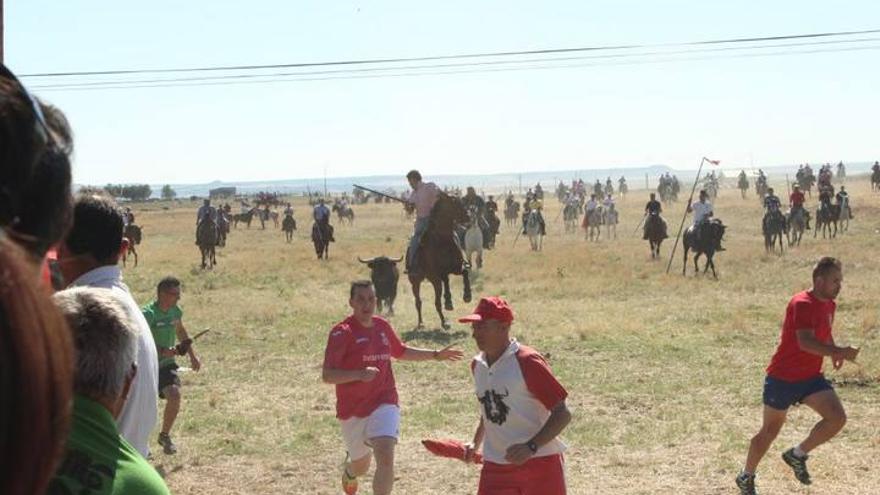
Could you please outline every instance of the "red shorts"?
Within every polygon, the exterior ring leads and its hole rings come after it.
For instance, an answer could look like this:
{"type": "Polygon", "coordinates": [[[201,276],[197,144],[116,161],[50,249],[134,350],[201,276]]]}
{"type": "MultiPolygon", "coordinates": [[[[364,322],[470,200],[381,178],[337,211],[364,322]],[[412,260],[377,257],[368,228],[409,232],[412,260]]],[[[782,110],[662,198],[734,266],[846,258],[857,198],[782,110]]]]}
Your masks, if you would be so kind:
{"type": "Polygon", "coordinates": [[[484,464],[481,472],[478,495],[566,495],[566,488],[563,465],[564,463],[562,454],[534,458],[519,466],[510,464],[497,464],[488,462],[484,464]]]}

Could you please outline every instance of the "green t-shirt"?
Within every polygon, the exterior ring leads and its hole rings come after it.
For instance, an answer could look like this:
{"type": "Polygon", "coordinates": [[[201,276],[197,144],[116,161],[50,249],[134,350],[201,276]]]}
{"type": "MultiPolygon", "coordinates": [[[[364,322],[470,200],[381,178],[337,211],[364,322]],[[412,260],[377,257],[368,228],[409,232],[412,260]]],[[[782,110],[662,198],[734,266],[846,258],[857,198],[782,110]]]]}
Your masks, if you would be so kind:
{"type": "Polygon", "coordinates": [[[47,491],[47,495],[89,494],[94,495],[171,495],[159,473],[119,434],[115,421],[108,410],[98,403],[77,394],[74,398],[74,404],[71,429],[67,442],[65,455],[47,491]]]}
{"type": "MultiPolygon", "coordinates": [[[[159,307],[158,301],[155,301],[142,308],[143,314],[150,327],[157,349],[174,347],[177,342],[176,323],[182,319],[182,310],[176,305],[166,311],[162,311],[159,307]]],[[[174,357],[162,357],[160,354],[159,361],[160,368],[166,366],[176,363],[174,357]]]]}

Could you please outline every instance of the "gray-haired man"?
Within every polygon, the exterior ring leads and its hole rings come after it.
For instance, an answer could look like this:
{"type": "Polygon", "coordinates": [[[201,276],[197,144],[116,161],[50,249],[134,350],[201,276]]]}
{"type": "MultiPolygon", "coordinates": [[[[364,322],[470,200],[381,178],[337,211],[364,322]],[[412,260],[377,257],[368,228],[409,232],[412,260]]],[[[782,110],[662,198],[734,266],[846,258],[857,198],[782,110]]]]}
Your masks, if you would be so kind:
{"type": "Polygon", "coordinates": [[[170,493],[159,475],[147,462],[119,433],[115,420],[121,411],[137,370],[138,336],[125,310],[109,289],[81,287],[58,292],[53,298],[67,320],[76,349],[73,416],[71,429],[64,458],[47,492],[50,495],[74,493],[165,495],[170,493]]]}

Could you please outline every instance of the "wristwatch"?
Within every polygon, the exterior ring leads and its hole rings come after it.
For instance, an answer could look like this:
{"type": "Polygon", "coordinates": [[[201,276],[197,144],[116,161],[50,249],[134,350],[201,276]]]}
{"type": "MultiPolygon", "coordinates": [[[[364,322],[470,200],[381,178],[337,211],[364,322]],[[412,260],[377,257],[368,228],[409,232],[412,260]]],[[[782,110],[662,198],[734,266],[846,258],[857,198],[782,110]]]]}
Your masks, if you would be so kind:
{"type": "Polygon", "coordinates": [[[537,444],[532,440],[531,440],[526,443],[526,444],[533,454],[537,453],[538,448],[537,444]]]}

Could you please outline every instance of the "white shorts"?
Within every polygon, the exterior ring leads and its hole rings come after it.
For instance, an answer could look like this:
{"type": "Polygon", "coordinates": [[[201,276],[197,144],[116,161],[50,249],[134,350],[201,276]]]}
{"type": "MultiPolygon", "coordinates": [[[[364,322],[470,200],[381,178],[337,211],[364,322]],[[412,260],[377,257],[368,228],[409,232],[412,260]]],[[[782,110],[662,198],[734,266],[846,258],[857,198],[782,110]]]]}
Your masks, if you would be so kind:
{"type": "Polygon", "coordinates": [[[369,440],[379,437],[393,437],[396,441],[399,437],[400,411],[398,405],[382,404],[367,417],[354,417],[341,421],[341,429],[347,452],[351,460],[358,460],[370,454],[371,445],[369,440]]]}

